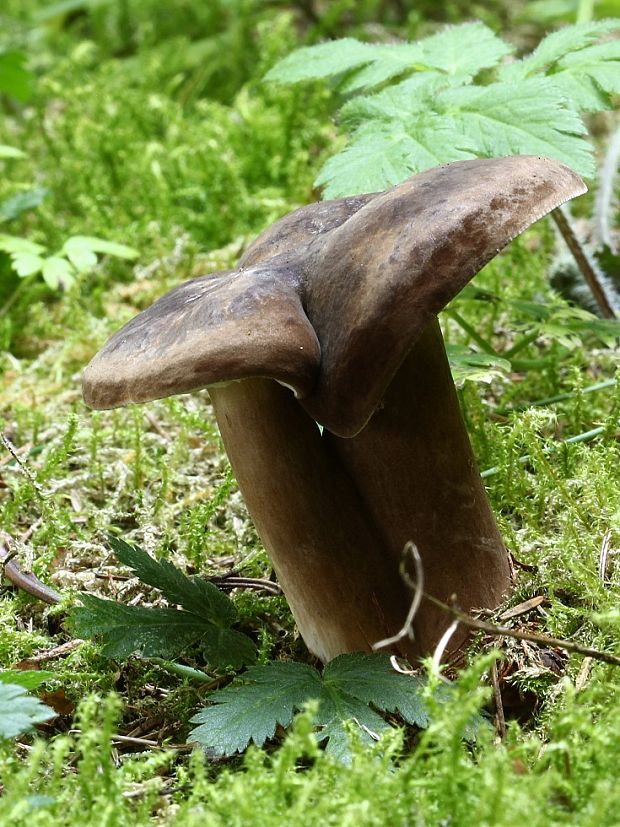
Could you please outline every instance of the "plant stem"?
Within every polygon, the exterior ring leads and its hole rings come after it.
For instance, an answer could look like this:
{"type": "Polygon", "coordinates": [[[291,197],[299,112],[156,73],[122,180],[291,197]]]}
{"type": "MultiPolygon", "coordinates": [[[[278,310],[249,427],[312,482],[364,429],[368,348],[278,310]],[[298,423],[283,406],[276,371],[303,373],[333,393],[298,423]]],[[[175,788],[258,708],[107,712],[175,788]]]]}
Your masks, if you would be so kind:
{"type": "Polygon", "coordinates": [[[551,214],[563,238],[570,250],[580,271],[590,290],[603,317],[611,319],[616,319],[617,315],[596,269],[574,231],[568,219],[565,210],[561,207],[557,207],[551,214]]]}
{"type": "Polygon", "coordinates": [[[572,391],[554,395],[530,402],[517,405],[507,408],[497,409],[495,413],[500,414],[521,411],[531,407],[538,407],[548,405],[575,398],[578,393],[583,394],[590,393],[616,386],[618,380],[614,379],[609,379],[586,387],[577,392],[572,391]]]}
{"type": "Polygon", "coordinates": [[[451,309],[446,312],[479,346],[483,351],[490,355],[496,356],[500,356],[490,343],[478,334],[474,327],[461,316],[456,310],[451,309]]]}

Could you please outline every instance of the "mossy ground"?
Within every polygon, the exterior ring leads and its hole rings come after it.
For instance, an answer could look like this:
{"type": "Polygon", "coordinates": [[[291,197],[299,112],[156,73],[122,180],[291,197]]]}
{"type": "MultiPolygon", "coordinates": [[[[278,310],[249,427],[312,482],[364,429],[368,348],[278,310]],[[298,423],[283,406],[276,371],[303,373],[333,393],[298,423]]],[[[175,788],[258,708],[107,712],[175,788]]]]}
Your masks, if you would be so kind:
{"type": "MultiPolygon", "coordinates": [[[[47,2],[5,0],[0,16],[0,46],[24,48],[38,76],[32,98],[24,107],[6,98],[0,109],[0,143],[21,148],[24,159],[1,161],[0,201],[39,185],[49,191],[39,208],[0,228],[56,249],[72,234],[94,235],[133,246],[141,253],[137,264],[106,258],[68,294],[54,294],[39,280],[17,280],[5,266],[0,272],[0,429],[17,453],[0,452],[0,527],[18,541],[24,561],[65,596],[61,606],[48,609],[6,586],[0,598],[0,665],[7,668],[67,641],[63,612],[82,589],[113,597],[149,600],[115,565],[104,538],[111,530],[190,571],[217,573],[241,564],[247,576],[270,577],[270,568],[231,475],[205,393],[112,412],[90,413],[81,402],[79,372],[111,331],[183,278],[232,266],[251,238],[277,217],[315,198],[311,181],[338,139],[328,91],[318,87],[283,89],[264,86],[259,79],[273,62],[306,38],[352,33],[413,35],[431,25],[420,13],[400,16],[398,3],[337,4],[316,22],[302,12],[308,4],[179,1],[173,16],[154,0],[68,4],[68,11],[46,16],[47,2]],[[381,11],[389,26],[376,26],[381,11]]],[[[0,747],[0,824],[51,824],[309,824],[616,824],[620,805],[616,771],[620,758],[619,671],[574,655],[556,673],[532,648],[499,642],[511,664],[515,706],[507,703],[508,735],[501,744],[490,733],[471,746],[457,738],[463,715],[491,700],[486,676],[490,663],[479,640],[455,702],[437,709],[433,725],[423,737],[397,733],[370,751],[358,748],[351,766],[335,765],[315,746],[306,714],[282,746],[222,765],[177,749],[134,752],[110,735],[135,733],[181,747],[205,691],[145,662],[110,663],[89,643],[44,664],[55,676],[46,686],[62,714],[38,736],[0,747]]],[[[620,456],[618,449],[620,394],[616,386],[585,394],[587,385],[615,376],[619,351],[584,333],[567,343],[549,329],[518,353],[524,368],[488,384],[466,383],[460,396],[480,466],[498,469],[486,482],[509,549],[521,566],[510,604],[544,594],[543,609],[522,620],[536,630],[619,651],[620,456]],[[605,430],[589,443],[558,444],[601,424],[605,430]],[[535,401],[564,391],[572,396],[556,404],[529,408],[535,401]],[[611,549],[604,574],[598,568],[605,536],[611,549]]],[[[527,321],[515,301],[558,301],[548,282],[556,241],[550,225],[540,225],[515,243],[477,278],[477,285],[501,296],[500,303],[462,299],[457,310],[501,352],[513,347],[527,321]]],[[[244,629],[260,642],[261,657],[306,657],[282,598],[243,593],[236,598],[244,629]]],[[[462,328],[446,317],[444,326],[450,342],[470,344],[462,328]]],[[[513,18],[499,3],[486,5],[497,26],[513,18]]],[[[449,20],[459,20],[460,4],[450,5],[449,20]]]]}

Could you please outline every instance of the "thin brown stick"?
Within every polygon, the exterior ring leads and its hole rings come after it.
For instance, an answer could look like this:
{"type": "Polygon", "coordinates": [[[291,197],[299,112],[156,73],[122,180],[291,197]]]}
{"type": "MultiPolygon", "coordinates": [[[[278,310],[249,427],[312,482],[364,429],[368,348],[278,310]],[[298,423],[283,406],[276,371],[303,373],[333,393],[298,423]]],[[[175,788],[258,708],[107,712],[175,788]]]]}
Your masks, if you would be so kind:
{"type": "Polygon", "coordinates": [[[245,588],[267,591],[275,595],[282,595],[282,588],[276,583],[270,580],[230,575],[216,575],[205,578],[210,582],[222,589],[245,588]]]}
{"type": "Polygon", "coordinates": [[[557,647],[605,662],[615,666],[620,666],[620,657],[588,647],[573,641],[527,632],[523,632],[485,622],[466,614],[457,607],[446,604],[429,595],[424,595],[428,600],[451,615],[461,623],[469,628],[477,630],[496,637],[507,637],[531,642],[550,647],[557,647]]]}
{"type": "Polygon", "coordinates": [[[55,605],[61,600],[61,596],[57,591],[41,582],[33,573],[24,571],[16,559],[16,550],[9,551],[7,545],[13,545],[12,538],[3,531],[0,535],[0,571],[11,583],[36,598],[50,605],[55,605]]]}
{"type": "Polygon", "coordinates": [[[37,665],[58,658],[67,656],[84,642],[82,639],[73,639],[63,644],[57,646],[51,649],[43,651],[34,655],[27,657],[24,662],[30,665],[37,665]]]}
{"type": "Polygon", "coordinates": [[[613,319],[618,318],[616,313],[600,277],[595,267],[575,233],[562,207],[557,207],[551,214],[563,238],[570,250],[580,271],[590,290],[603,317],[613,319]]]}
{"type": "MultiPolygon", "coordinates": [[[[426,593],[407,575],[407,582],[415,589],[411,605],[417,607],[422,597],[452,616],[454,620],[469,628],[484,632],[489,635],[497,637],[505,637],[532,642],[552,648],[560,648],[620,667],[620,657],[588,647],[573,641],[527,632],[522,632],[506,627],[493,624],[473,617],[460,610],[456,604],[449,605],[426,593]]],[[[406,557],[411,554],[416,561],[417,548],[413,542],[408,542],[404,547],[401,560],[401,574],[404,568],[406,557]]],[[[412,633],[410,628],[405,624],[398,634],[388,640],[390,646],[412,633]]],[[[382,641],[373,645],[373,649],[383,647],[386,641],[382,641]]],[[[411,607],[406,618],[412,617],[411,607]]],[[[449,630],[452,635],[452,623],[449,630]]]]}

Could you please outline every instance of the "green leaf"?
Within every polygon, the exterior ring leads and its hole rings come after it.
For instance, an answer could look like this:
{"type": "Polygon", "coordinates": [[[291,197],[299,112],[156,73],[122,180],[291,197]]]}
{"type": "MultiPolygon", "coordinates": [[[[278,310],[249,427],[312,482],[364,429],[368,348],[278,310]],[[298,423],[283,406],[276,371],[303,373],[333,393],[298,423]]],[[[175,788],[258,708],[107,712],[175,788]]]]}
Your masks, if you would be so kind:
{"type": "Polygon", "coordinates": [[[97,254],[87,245],[82,244],[79,239],[74,238],[69,239],[63,246],[61,252],[66,255],[71,263],[79,273],[83,273],[92,269],[97,264],[97,254]]]}
{"type": "Polygon", "coordinates": [[[437,105],[469,142],[475,144],[478,155],[488,157],[521,154],[543,155],[559,159],[584,175],[592,175],[595,170],[591,146],[580,137],[587,131],[578,113],[565,107],[565,102],[552,81],[546,78],[533,78],[516,83],[495,83],[485,87],[464,87],[446,90],[438,95],[437,105]]]}
{"type": "Polygon", "coordinates": [[[109,657],[125,658],[133,654],[149,657],[175,658],[190,646],[200,646],[211,665],[218,668],[231,667],[235,669],[254,662],[256,654],[255,644],[247,635],[229,628],[236,619],[236,611],[231,601],[212,584],[202,580],[189,578],[169,562],[155,560],[143,550],[111,536],[109,541],[119,560],[132,569],[142,582],[159,589],[170,603],[180,605],[183,609],[128,606],[89,595],[82,595],[83,606],[74,608],[70,613],[69,620],[74,633],[81,637],[99,638],[101,642],[103,654],[109,657]]]}
{"type": "Polygon", "coordinates": [[[37,689],[43,683],[54,677],[54,673],[41,670],[27,670],[9,669],[0,671],[0,683],[8,683],[20,686],[27,690],[37,689]]]}
{"type": "Polygon", "coordinates": [[[37,187],[15,195],[0,204],[0,221],[8,221],[13,220],[26,211],[34,209],[40,205],[49,192],[46,188],[37,187]]]}
{"type": "Polygon", "coordinates": [[[366,654],[358,652],[337,657],[326,665],[323,676],[325,683],[337,687],[340,692],[346,693],[374,706],[381,711],[400,713],[407,722],[422,728],[428,726],[428,712],[422,700],[422,682],[418,677],[405,675],[396,671],[391,664],[389,657],[382,654],[366,654]]]}
{"type": "MultiPolygon", "coordinates": [[[[582,308],[564,303],[553,304],[519,300],[513,300],[508,304],[516,310],[537,323],[539,335],[553,338],[565,347],[572,349],[582,344],[585,337],[594,336],[607,345],[613,347],[620,341],[620,320],[606,319],[600,319],[582,308]]],[[[529,324],[519,326],[526,330],[530,329],[529,324]]]]}
{"type": "Polygon", "coordinates": [[[200,639],[205,631],[204,621],[189,613],[167,608],[150,608],[138,606],[127,606],[115,601],[107,600],[92,595],[82,594],[83,606],[72,609],[69,616],[72,630],[79,637],[100,639],[104,656],[112,658],[126,658],[134,654],[149,657],[173,658],[200,639]]]}
{"type": "Polygon", "coordinates": [[[133,248],[123,244],[108,241],[97,237],[79,236],[73,236],[64,244],[63,251],[74,250],[88,251],[104,255],[109,255],[129,260],[134,259],[139,255],[138,251],[133,248]]]}
{"type": "Polygon", "coordinates": [[[31,730],[35,725],[53,718],[56,713],[37,698],[28,695],[24,687],[0,681],[0,739],[11,739],[31,730]]]}
{"type": "Polygon", "coordinates": [[[489,28],[481,22],[472,22],[445,28],[444,30],[418,42],[423,52],[423,62],[427,67],[437,69],[449,75],[474,77],[483,69],[494,67],[505,57],[513,52],[513,47],[501,39],[489,28]]]}
{"type": "Polygon", "coordinates": [[[27,101],[32,95],[33,77],[32,73],[26,68],[27,57],[24,53],[14,50],[1,52],[0,50],[0,93],[4,93],[14,98],[23,103],[27,101]]]}
{"type": "Polygon", "coordinates": [[[43,260],[42,275],[44,280],[49,287],[54,290],[67,290],[73,285],[75,277],[75,271],[71,263],[66,259],[59,256],[51,256],[43,260]]]}
{"type": "Polygon", "coordinates": [[[395,671],[387,655],[380,653],[373,654],[356,653],[340,656],[326,665],[322,677],[316,669],[305,664],[285,662],[253,667],[231,685],[212,694],[212,705],[200,711],[191,722],[201,724],[190,733],[190,739],[209,751],[221,755],[229,755],[244,750],[251,741],[259,746],[274,735],[277,725],[289,726],[295,713],[311,700],[318,700],[318,711],[315,720],[319,730],[319,739],[328,741],[328,750],[346,760],[348,752],[347,722],[352,720],[362,740],[370,740],[390,726],[377,711],[399,711],[404,719],[419,726],[427,726],[428,716],[421,696],[419,680],[395,671]]]}
{"type": "Polygon", "coordinates": [[[570,53],[577,53],[596,42],[601,36],[616,29],[620,28],[620,20],[605,20],[595,22],[584,23],[563,27],[545,37],[531,54],[519,61],[507,64],[501,68],[499,77],[502,81],[513,82],[550,70],[570,53]]]}
{"type": "Polygon", "coordinates": [[[463,77],[449,77],[437,71],[427,71],[414,76],[374,94],[354,97],[344,104],[340,112],[342,124],[351,131],[373,120],[392,122],[399,121],[409,123],[411,118],[433,110],[433,100],[439,91],[462,84],[463,77]]]}
{"type": "Polygon", "coordinates": [[[25,153],[21,150],[17,148],[11,146],[0,144],[0,159],[19,159],[27,157],[25,153]]]}
{"type": "Polygon", "coordinates": [[[556,71],[550,77],[559,90],[574,106],[582,111],[598,111],[612,107],[612,95],[620,94],[620,40],[616,39],[568,55],[560,62],[556,71]]]}
{"type": "Polygon", "coordinates": [[[277,63],[265,76],[265,80],[286,83],[295,83],[307,80],[325,79],[343,74],[371,63],[375,60],[379,47],[361,42],[352,38],[345,38],[308,47],[299,48],[277,63]]]}
{"type": "Polygon", "coordinates": [[[321,678],[317,670],[306,664],[287,662],[275,662],[271,664],[252,667],[235,683],[212,694],[213,704],[192,717],[191,722],[201,724],[190,733],[189,740],[219,755],[230,755],[242,751],[252,742],[259,746],[274,735],[277,724],[286,727],[290,725],[295,709],[300,709],[307,700],[320,697],[322,690],[321,678]]]}
{"type": "Polygon", "coordinates": [[[446,349],[454,382],[459,388],[467,381],[489,383],[499,377],[505,377],[511,369],[510,361],[497,355],[472,351],[469,347],[462,345],[446,344],[446,349]]]}
{"type": "Polygon", "coordinates": [[[21,253],[15,253],[11,255],[11,262],[13,270],[22,278],[30,276],[42,271],[46,260],[40,256],[26,252],[21,253]]]}
{"type": "Polygon", "coordinates": [[[441,118],[432,112],[425,112],[409,124],[395,120],[384,123],[372,122],[357,130],[347,147],[327,161],[314,184],[324,187],[323,198],[337,198],[367,192],[381,191],[398,183],[413,174],[441,163],[474,157],[467,147],[468,142],[449,120],[441,118]]]}
{"type": "Polygon", "coordinates": [[[131,568],[139,579],[144,583],[160,590],[168,602],[181,606],[187,611],[208,621],[225,626],[230,626],[237,618],[237,613],[231,600],[213,584],[198,578],[189,578],[171,563],[165,560],[157,561],[141,548],[127,543],[122,539],[110,536],[109,542],[119,561],[131,568]]]}
{"type": "Polygon", "coordinates": [[[288,83],[345,76],[341,88],[348,93],[374,87],[407,72],[434,69],[446,74],[472,77],[482,69],[494,66],[513,49],[482,23],[478,22],[449,28],[416,43],[384,44],[366,44],[351,38],[346,38],[296,50],[273,67],[266,75],[267,80],[288,83]]]}
{"type": "Polygon", "coordinates": [[[245,665],[253,663],[256,658],[256,647],[253,641],[245,634],[233,629],[212,625],[205,624],[205,630],[201,639],[201,644],[206,662],[215,665],[219,668],[229,668],[236,670],[245,665]]]}
{"type": "Polygon", "coordinates": [[[34,255],[39,255],[45,252],[45,247],[23,238],[7,235],[0,235],[0,249],[10,254],[15,253],[28,253],[34,255]]]}

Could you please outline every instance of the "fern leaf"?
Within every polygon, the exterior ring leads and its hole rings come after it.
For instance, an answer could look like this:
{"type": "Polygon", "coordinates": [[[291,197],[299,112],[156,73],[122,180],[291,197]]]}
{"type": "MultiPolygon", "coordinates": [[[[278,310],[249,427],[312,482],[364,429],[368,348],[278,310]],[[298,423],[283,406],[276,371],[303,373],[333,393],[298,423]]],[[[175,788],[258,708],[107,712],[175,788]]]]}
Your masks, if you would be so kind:
{"type": "Polygon", "coordinates": [[[559,159],[587,177],[595,172],[591,146],[580,137],[587,131],[577,112],[565,107],[563,97],[549,78],[532,78],[518,83],[495,83],[485,87],[462,87],[442,93],[438,96],[437,106],[444,109],[444,117],[449,118],[457,131],[461,132],[471,145],[475,145],[479,156],[499,156],[521,154],[545,155],[559,159]]]}
{"type": "Polygon", "coordinates": [[[410,124],[395,120],[384,124],[370,123],[356,132],[348,146],[327,161],[316,180],[316,185],[324,187],[323,196],[327,198],[337,198],[365,192],[379,191],[398,183],[416,172],[450,161],[474,157],[468,137],[459,132],[451,122],[429,112],[410,124]]]}
{"type": "Polygon", "coordinates": [[[376,57],[377,46],[360,42],[353,38],[345,38],[312,46],[299,48],[277,63],[265,76],[265,80],[286,83],[297,83],[302,81],[326,79],[338,76],[371,63],[376,57]]]}
{"type": "Polygon", "coordinates": [[[300,708],[308,698],[319,697],[322,689],[320,675],[314,668],[304,664],[289,662],[276,662],[266,666],[258,666],[248,669],[240,682],[213,693],[214,704],[204,709],[190,720],[201,725],[190,732],[190,740],[219,755],[230,755],[244,750],[252,742],[259,746],[274,736],[277,725],[290,726],[295,708],[300,708]]]}
{"type": "Polygon", "coordinates": [[[119,561],[131,568],[139,579],[144,583],[160,590],[168,602],[179,605],[196,616],[218,624],[231,625],[236,619],[236,611],[231,601],[213,584],[198,578],[194,579],[188,577],[171,563],[165,560],[156,560],[138,546],[132,546],[121,539],[110,536],[109,542],[119,561]]]}
{"type": "Polygon", "coordinates": [[[512,51],[511,47],[499,38],[484,24],[477,22],[449,28],[416,43],[378,44],[366,44],[351,38],[346,38],[299,49],[289,55],[273,67],[266,75],[267,80],[288,83],[342,77],[341,89],[347,93],[373,88],[402,74],[416,70],[437,70],[447,75],[462,76],[464,80],[470,79],[482,69],[494,66],[506,55],[512,51]]]}
{"type": "Polygon", "coordinates": [[[243,750],[252,742],[259,746],[274,735],[278,724],[285,727],[290,725],[294,713],[311,700],[319,701],[315,718],[319,741],[327,741],[327,750],[342,759],[346,759],[348,752],[347,722],[352,721],[362,741],[369,741],[390,726],[377,711],[399,712],[406,721],[421,726],[428,725],[428,714],[422,699],[419,680],[394,671],[386,654],[355,653],[338,657],[329,663],[321,676],[317,670],[305,664],[281,662],[251,668],[233,684],[212,694],[213,704],[192,717],[192,722],[201,724],[190,733],[190,739],[214,754],[229,755],[243,750]]]}
{"type": "Polygon", "coordinates": [[[41,723],[55,716],[54,710],[42,703],[38,698],[28,695],[24,687],[8,683],[0,682],[0,739],[10,739],[33,729],[36,724],[41,723]]]}
{"type": "Polygon", "coordinates": [[[555,64],[563,60],[570,53],[578,53],[596,42],[602,36],[620,27],[620,22],[616,20],[605,20],[564,27],[546,36],[530,55],[519,61],[506,65],[500,70],[499,79],[508,82],[514,82],[541,73],[551,70],[555,64]]]}
{"type": "Polygon", "coordinates": [[[610,96],[620,94],[620,40],[616,40],[598,44],[566,56],[558,65],[558,70],[550,76],[564,96],[582,111],[598,111],[612,107],[610,96]]]}

